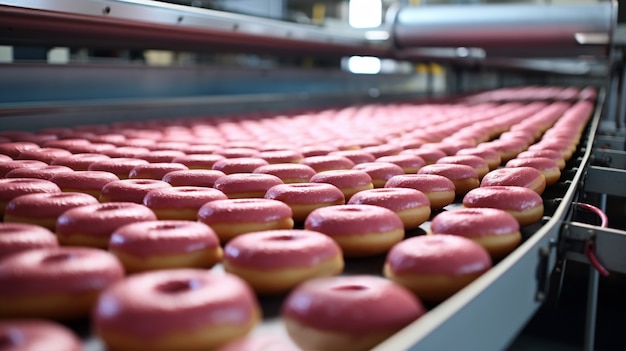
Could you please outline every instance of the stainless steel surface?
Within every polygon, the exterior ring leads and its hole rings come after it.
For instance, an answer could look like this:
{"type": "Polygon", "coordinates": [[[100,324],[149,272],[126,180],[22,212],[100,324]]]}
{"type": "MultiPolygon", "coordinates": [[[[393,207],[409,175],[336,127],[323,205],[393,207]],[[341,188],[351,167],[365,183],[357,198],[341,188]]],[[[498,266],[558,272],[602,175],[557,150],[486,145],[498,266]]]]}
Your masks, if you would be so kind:
{"type": "MultiPolygon", "coordinates": [[[[564,232],[564,238],[580,242],[584,242],[592,238],[595,242],[596,256],[603,266],[612,272],[626,274],[626,256],[623,252],[626,245],[626,231],[610,228],[601,228],[594,225],[576,222],[567,224],[567,228],[564,232]]],[[[588,263],[587,257],[580,252],[568,252],[566,258],[576,261],[588,263]]]]}
{"type": "Polygon", "coordinates": [[[393,36],[397,45],[401,49],[425,47],[473,47],[486,49],[487,56],[501,56],[514,57],[526,54],[537,57],[566,56],[576,56],[580,54],[608,55],[607,39],[612,36],[615,8],[616,4],[611,2],[599,2],[591,4],[484,4],[462,5],[429,5],[403,8],[398,12],[393,30],[393,36]],[[580,45],[580,40],[585,38],[594,38],[593,43],[602,45],[580,45]]]}
{"type": "Polygon", "coordinates": [[[626,169],[619,169],[606,167],[590,166],[584,184],[584,189],[586,192],[611,195],[622,197],[626,197],[626,169]]]}

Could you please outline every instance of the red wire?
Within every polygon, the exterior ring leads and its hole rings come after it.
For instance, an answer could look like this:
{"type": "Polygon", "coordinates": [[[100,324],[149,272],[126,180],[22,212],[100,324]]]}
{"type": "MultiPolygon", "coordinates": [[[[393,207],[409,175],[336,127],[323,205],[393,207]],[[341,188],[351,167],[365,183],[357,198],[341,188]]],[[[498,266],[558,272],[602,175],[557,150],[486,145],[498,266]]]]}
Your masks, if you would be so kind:
{"type": "MultiPolygon", "coordinates": [[[[600,274],[604,276],[608,276],[609,272],[599,261],[595,253],[595,246],[593,240],[588,240],[585,245],[584,251],[590,263],[600,274]]],[[[601,221],[600,226],[604,228],[608,227],[608,218],[604,212],[600,209],[594,206],[588,204],[582,203],[577,203],[577,206],[588,211],[592,212],[600,217],[601,221]]]]}

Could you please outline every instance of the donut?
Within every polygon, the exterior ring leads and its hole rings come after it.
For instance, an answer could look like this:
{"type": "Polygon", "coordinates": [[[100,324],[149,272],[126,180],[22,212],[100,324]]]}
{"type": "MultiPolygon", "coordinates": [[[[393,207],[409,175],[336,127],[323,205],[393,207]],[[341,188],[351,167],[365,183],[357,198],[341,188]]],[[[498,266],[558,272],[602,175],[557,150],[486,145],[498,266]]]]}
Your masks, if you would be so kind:
{"type": "Polygon", "coordinates": [[[113,158],[109,159],[103,160],[93,162],[89,165],[88,170],[93,171],[105,171],[110,172],[116,175],[120,179],[127,179],[131,170],[137,166],[143,165],[147,165],[149,163],[144,160],[133,158],[113,158]]]}
{"type": "Polygon", "coordinates": [[[213,165],[211,169],[221,171],[226,174],[247,173],[252,173],[256,169],[262,166],[270,164],[263,159],[259,158],[251,157],[240,157],[238,158],[228,158],[216,161],[213,165]]]}
{"type": "Polygon", "coordinates": [[[6,205],[13,199],[19,196],[28,194],[39,193],[60,193],[61,189],[54,183],[44,179],[28,178],[12,178],[8,179],[0,179],[0,214],[4,216],[6,205]]]}
{"type": "Polygon", "coordinates": [[[93,325],[96,333],[108,348],[121,351],[145,350],[164,351],[176,350],[181,351],[209,350],[244,336],[254,328],[260,320],[260,308],[253,292],[240,278],[230,274],[220,274],[205,270],[195,269],[174,269],[136,274],[106,289],[99,298],[93,313],[93,325]]]}
{"type": "Polygon", "coordinates": [[[197,169],[206,170],[211,170],[213,166],[217,161],[225,159],[225,157],[221,155],[213,154],[188,154],[186,155],[177,157],[172,160],[172,162],[178,163],[182,164],[186,166],[191,170],[197,169]]]}
{"type": "Polygon", "coordinates": [[[528,148],[528,143],[523,140],[519,139],[499,139],[480,144],[476,147],[481,148],[488,148],[493,149],[499,153],[501,158],[501,162],[506,162],[511,159],[515,158],[518,154],[524,151],[528,148]]]}
{"type": "Polygon", "coordinates": [[[122,180],[114,181],[104,186],[101,192],[100,199],[101,202],[133,202],[138,204],[142,204],[144,198],[151,190],[163,188],[169,188],[172,186],[168,183],[160,180],[150,179],[124,179],[122,180]]]}
{"type": "Polygon", "coordinates": [[[390,144],[383,144],[379,145],[366,146],[362,148],[363,151],[368,152],[378,158],[386,156],[390,156],[399,154],[403,150],[400,145],[390,144]]]}
{"type": "Polygon", "coordinates": [[[48,350],[53,346],[56,350],[73,351],[83,351],[84,349],[80,339],[73,331],[61,324],[41,319],[15,319],[11,320],[0,321],[0,337],[2,349],[6,351],[43,351],[48,350]]]}
{"type": "Polygon", "coordinates": [[[263,198],[281,201],[289,206],[292,211],[292,217],[295,222],[302,223],[311,212],[318,208],[329,206],[345,204],[345,197],[342,191],[332,184],[322,183],[293,183],[291,184],[282,184],[271,187],[266,193],[263,198]]]}
{"type": "Polygon", "coordinates": [[[181,186],[177,187],[171,187],[159,188],[149,191],[145,196],[143,200],[143,204],[152,210],[160,220],[185,220],[196,221],[198,210],[205,204],[211,201],[227,199],[228,197],[220,191],[212,188],[188,186],[181,186]]]}
{"type": "Polygon", "coordinates": [[[67,210],[80,206],[99,203],[97,199],[90,195],[82,193],[62,192],[57,193],[37,193],[22,195],[11,200],[6,207],[4,217],[4,222],[25,223],[38,225],[53,231],[55,230],[57,218],[67,210]]]}
{"type": "Polygon", "coordinates": [[[225,271],[236,275],[244,279],[258,294],[273,294],[285,292],[305,281],[313,278],[329,276],[341,273],[344,267],[343,255],[339,246],[330,238],[324,234],[307,230],[271,230],[273,231],[254,232],[241,235],[231,240],[224,248],[224,257],[223,264],[225,271]]]}
{"type": "Polygon", "coordinates": [[[245,198],[263,198],[268,189],[276,185],[283,184],[282,180],[275,176],[269,174],[253,173],[237,173],[233,174],[228,174],[217,179],[214,184],[214,188],[222,192],[230,199],[245,198]]]}
{"type": "Polygon", "coordinates": [[[531,189],[541,195],[545,189],[546,185],[545,177],[541,172],[534,168],[530,167],[508,167],[506,168],[499,168],[488,173],[481,181],[481,187],[500,186],[519,186],[531,189]]]}
{"type": "Polygon", "coordinates": [[[7,173],[11,171],[16,169],[27,168],[40,168],[48,166],[45,162],[34,160],[13,160],[9,161],[0,162],[0,178],[5,178],[7,173]]]}
{"type": "Polygon", "coordinates": [[[138,156],[138,158],[143,159],[151,163],[165,163],[174,162],[173,160],[176,158],[185,156],[184,152],[177,150],[153,150],[146,154],[138,156]]]}
{"type": "Polygon", "coordinates": [[[490,186],[477,188],[472,190],[465,195],[462,202],[464,207],[469,208],[495,208],[503,210],[513,215],[521,226],[525,226],[540,221],[543,215],[544,208],[541,196],[531,189],[518,186],[490,186]]]}
{"type": "Polygon", "coordinates": [[[110,202],[108,203],[94,204],[76,207],[63,212],[58,218],[56,224],[56,233],[59,241],[62,245],[73,246],[86,246],[107,249],[111,235],[118,228],[124,225],[137,222],[157,220],[156,215],[148,208],[139,204],[128,202],[110,202]]]}
{"type": "Polygon", "coordinates": [[[76,154],[81,153],[96,153],[100,154],[117,148],[115,145],[107,143],[89,143],[87,144],[78,144],[70,146],[66,149],[69,151],[76,154]]]}
{"type": "Polygon", "coordinates": [[[480,183],[478,177],[478,173],[473,167],[461,164],[433,164],[422,167],[417,174],[439,175],[448,178],[454,184],[456,196],[462,196],[470,190],[479,187],[480,183]]]}
{"type": "Polygon", "coordinates": [[[380,157],[376,159],[376,162],[384,162],[396,164],[402,168],[405,174],[415,174],[426,164],[424,160],[420,157],[416,155],[405,154],[401,155],[400,154],[394,155],[380,157]]]}
{"type": "Polygon", "coordinates": [[[282,328],[275,330],[268,328],[258,332],[259,329],[254,330],[249,334],[243,337],[228,343],[214,350],[216,351],[288,351],[303,351],[298,347],[297,347],[282,328]]]}
{"type": "Polygon", "coordinates": [[[12,254],[33,249],[55,247],[59,246],[56,236],[50,230],[36,225],[17,223],[0,223],[0,260],[12,254]]]}
{"type": "Polygon", "coordinates": [[[347,170],[351,169],[356,165],[348,158],[343,156],[333,155],[323,155],[319,156],[310,156],[306,157],[299,162],[314,169],[317,173],[325,171],[334,170],[347,170]]]}
{"type": "Polygon", "coordinates": [[[435,148],[424,148],[422,147],[417,149],[407,149],[400,152],[403,156],[405,154],[412,155],[420,157],[424,161],[426,165],[433,164],[439,159],[448,155],[444,152],[435,148]]]}
{"type": "Polygon", "coordinates": [[[441,234],[436,235],[426,235],[409,238],[397,244],[389,251],[384,264],[384,276],[412,291],[422,300],[432,302],[440,302],[448,298],[469,284],[492,267],[492,262],[489,254],[483,246],[469,239],[460,236],[441,234]]]}
{"type": "Polygon", "coordinates": [[[104,171],[75,171],[70,173],[66,172],[55,175],[50,180],[59,186],[60,189],[64,192],[78,192],[88,194],[96,198],[100,198],[102,189],[108,184],[115,181],[119,181],[119,178],[115,174],[104,171]]]}
{"type": "Polygon", "coordinates": [[[89,165],[94,162],[104,160],[110,159],[110,157],[102,154],[86,153],[81,154],[76,154],[65,156],[60,157],[53,160],[50,164],[55,165],[65,166],[70,168],[76,171],[85,171],[89,170],[89,165]]]}
{"type": "Polygon", "coordinates": [[[61,173],[74,172],[71,168],[65,166],[51,165],[47,165],[43,167],[33,168],[20,168],[14,169],[8,172],[5,177],[8,178],[33,178],[40,179],[49,180],[55,175],[61,173]]]}
{"type": "Polygon", "coordinates": [[[211,268],[222,259],[222,249],[218,238],[214,231],[206,225],[195,221],[177,220],[155,220],[130,223],[122,226],[113,231],[108,244],[108,248],[123,264],[127,272],[132,273],[154,270],[182,268],[211,268]]]}
{"type": "MultiPolygon", "coordinates": [[[[68,150],[71,147],[78,145],[88,145],[92,142],[82,138],[69,138],[71,139],[51,140],[46,142],[41,146],[48,147],[59,148],[68,150]]],[[[64,132],[65,133],[71,133],[71,129],[64,132]]],[[[58,132],[54,132],[55,134],[59,134],[58,132]]]]}
{"type": "Polygon", "coordinates": [[[546,157],[554,160],[561,171],[565,168],[566,164],[564,159],[561,153],[557,151],[548,149],[541,150],[533,150],[535,151],[529,150],[519,153],[516,158],[520,159],[525,158],[546,157]]]}
{"type": "Polygon", "coordinates": [[[11,255],[0,262],[0,299],[0,318],[47,318],[61,320],[88,317],[101,291],[108,286],[124,278],[124,270],[119,261],[110,253],[97,249],[77,247],[57,247],[31,250],[11,255]]]}
{"type": "MultiPolygon", "coordinates": [[[[213,144],[206,144],[193,144],[183,148],[180,150],[187,154],[187,156],[198,154],[199,155],[215,155],[220,156],[220,159],[225,158],[224,156],[218,155],[215,153],[220,151],[222,148],[221,146],[213,144]]],[[[192,167],[189,168],[192,169],[192,167]]],[[[178,161],[173,161],[176,162],[178,161]]],[[[179,162],[182,163],[184,162],[179,162]]]]}
{"type": "Polygon", "coordinates": [[[220,239],[224,243],[237,236],[244,233],[267,230],[284,229],[292,229],[294,225],[291,210],[289,206],[277,200],[265,199],[230,199],[226,200],[218,200],[207,203],[200,208],[197,217],[199,221],[210,226],[216,233],[220,239]]]}
{"type": "Polygon", "coordinates": [[[388,180],[395,176],[405,174],[403,168],[395,164],[391,163],[379,162],[371,162],[358,164],[353,167],[353,170],[357,170],[366,172],[371,177],[374,188],[383,188],[388,180]]]}
{"type": "Polygon", "coordinates": [[[5,143],[0,143],[0,154],[9,156],[13,159],[15,159],[24,151],[38,149],[41,147],[35,143],[29,142],[7,142],[5,143]]]}
{"type": "Polygon", "coordinates": [[[325,183],[333,185],[340,189],[344,195],[345,201],[349,200],[353,195],[361,191],[366,190],[373,189],[372,179],[366,171],[354,170],[333,170],[320,172],[311,177],[310,182],[313,183],[325,183]]]}
{"type": "Polygon", "coordinates": [[[295,150],[286,149],[284,150],[275,150],[263,151],[259,153],[258,157],[263,159],[270,164],[295,163],[299,163],[304,157],[301,153],[295,150]]]}
{"type": "Polygon", "coordinates": [[[300,285],[290,293],[282,306],[281,313],[288,333],[298,346],[305,350],[346,351],[363,351],[371,349],[426,313],[425,309],[418,298],[408,290],[400,285],[381,277],[362,275],[327,277],[312,279],[300,285]]]}
{"type": "Polygon", "coordinates": [[[472,167],[477,173],[480,180],[489,172],[490,168],[486,161],[479,156],[471,155],[457,155],[455,156],[447,156],[437,160],[436,164],[457,164],[466,165],[472,167]]]}
{"type": "Polygon", "coordinates": [[[158,180],[162,179],[164,175],[172,171],[181,170],[186,170],[189,168],[183,164],[175,163],[149,163],[147,164],[139,165],[130,170],[128,174],[128,179],[153,179],[158,180]]]}
{"type": "Polygon", "coordinates": [[[459,150],[456,155],[461,156],[469,156],[467,155],[477,156],[483,159],[487,164],[490,170],[494,170],[494,169],[498,168],[502,161],[499,153],[493,149],[476,147],[472,148],[463,149],[459,150]]]}
{"type": "Polygon", "coordinates": [[[510,160],[505,164],[505,167],[529,167],[537,169],[545,178],[546,184],[548,186],[556,183],[559,181],[561,174],[560,168],[555,160],[545,157],[535,157],[531,158],[530,157],[526,158],[518,158],[510,160]]]}
{"type": "Polygon", "coordinates": [[[62,149],[56,148],[49,148],[40,148],[24,150],[18,155],[17,160],[37,160],[49,164],[54,160],[61,157],[71,156],[72,154],[70,151],[62,149]]]}
{"type": "Polygon", "coordinates": [[[278,177],[286,184],[295,183],[308,183],[311,177],[316,174],[314,169],[304,164],[288,163],[282,163],[280,164],[272,164],[259,167],[254,170],[253,173],[268,174],[278,177]]]}
{"type": "Polygon", "coordinates": [[[421,191],[423,193],[427,196],[430,202],[432,210],[440,209],[454,202],[455,196],[455,185],[451,180],[443,176],[427,174],[415,174],[411,175],[400,175],[392,177],[385,185],[385,188],[410,188],[421,191]]]}
{"type": "Polygon", "coordinates": [[[334,151],[338,151],[338,148],[332,145],[326,144],[314,144],[310,145],[302,146],[299,150],[305,158],[309,157],[320,156],[325,156],[329,154],[334,151]]]}
{"type": "Polygon", "coordinates": [[[111,149],[102,151],[101,153],[111,157],[112,158],[140,158],[144,155],[149,154],[150,150],[144,147],[126,146],[121,146],[111,149]]]}
{"type": "Polygon", "coordinates": [[[162,181],[164,181],[175,187],[178,186],[190,186],[209,187],[213,187],[216,180],[225,175],[223,172],[209,169],[190,169],[188,170],[180,170],[169,172],[163,176],[162,181]]]}
{"type": "Polygon", "coordinates": [[[430,202],[427,196],[423,193],[417,190],[408,188],[380,188],[362,191],[351,197],[347,204],[356,205],[363,204],[379,206],[391,210],[397,214],[403,222],[405,230],[416,229],[429,218],[431,213],[430,202]]]}
{"type": "Polygon", "coordinates": [[[446,234],[462,236],[472,240],[483,246],[489,253],[493,259],[499,259],[504,257],[515,249],[520,243],[522,239],[519,224],[515,218],[510,214],[502,210],[493,208],[463,208],[439,213],[433,218],[430,225],[430,232],[433,234],[446,234]]]}
{"type": "Polygon", "coordinates": [[[304,224],[304,229],[321,232],[329,236],[338,243],[346,257],[354,257],[373,256],[387,252],[392,246],[404,238],[404,224],[397,214],[386,208],[370,205],[340,205],[319,208],[310,213],[304,224]]]}
{"type": "Polygon", "coordinates": [[[361,149],[357,149],[355,150],[342,150],[330,152],[328,155],[340,156],[345,157],[349,159],[356,165],[361,164],[359,163],[374,162],[376,159],[376,157],[370,153],[361,149]]]}
{"type": "Polygon", "coordinates": [[[230,159],[235,158],[255,158],[259,157],[260,153],[253,145],[243,145],[239,146],[227,147],[215,152],[218,154],[230,159]]]}

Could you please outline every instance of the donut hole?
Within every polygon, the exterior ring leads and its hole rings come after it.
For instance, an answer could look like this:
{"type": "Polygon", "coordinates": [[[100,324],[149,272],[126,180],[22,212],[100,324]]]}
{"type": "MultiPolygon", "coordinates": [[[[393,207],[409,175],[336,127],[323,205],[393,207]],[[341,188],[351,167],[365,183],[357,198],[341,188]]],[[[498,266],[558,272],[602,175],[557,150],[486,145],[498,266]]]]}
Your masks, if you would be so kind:
{"type": "Polygon", "coordinates": [[[297,183],[295,184],[288,184],[292,187],[297,188],[312,188],[319,187],[323,186],[321,184],[313,183],[297,183]]]}
{"type": "Polygon", "coordinates": [[[139,179],[137,180],[133,180],[133,183],[139,185],[150,185],[156,183],[154,180],[146,179],[139,179]]]}
{"type": "Polygon", "coordinates": [[[158,285],[155,288],[158,292],[166,294],[178,294],[188,292],[198,288],[200,285],[200,281],[193,279],[189,279],[187,280],[174,280],[165,282],[158,285]]]}
{"type": "Polygon", "coordinates": [[[59,252],[61,253],[57,253],[49,255],[43,258],[41,262],[47,264],[52,264],[65,262],[75,258],[77,254],[66,252],[59,252]]]}
{"type": "Polygon", "coordinates": [[[95,211],[98,212],[103,212],[117,210],[122,209],[126,206],[119,204],[109,203],[111,204],[103,204],[96,209],[95,211]]]}
{"type": "Polygon", "coordinates": [[[199,189],[185,188],[181,188],[179,189],[175,189],[175,191],[183,193],[187,193],[202,192],[207,191],[204,189],[199,189]]]}
{"type": "Polygon", "coordinates": [[[340,207],[336,210],[344,212],[361,212],[365,210],[365,208],[355,207],[340,207]]]}
{"type": "Polygon", "coordinates": [[[184,225],[173,223],[158,223],[151,229],[154,230],[161,230],[163,231],[180,229],[184,225]]]}
{"type": "Polygon", "coordinates": [[[270,241],[291,241],[296,240],[300,238],[299,236],[295,235],[281,234],[283,235],[279,235],[268,237],[267,240],[270,241]]]}
{"type": "Polygon", "coordinates": [[[345,285],[333,287],[332,290],[337,291],[354,292],[359,291],[363,291],[368,289],[368,287],[363,285],[351,284],[353,285],[345,285]]]}
{"type": "Polygon", "coordinates": [[[76,196],[76,194],[72,193],[54,193],[52,194],[48,194],[49,198],[57,199],[62,198],[67,198],[76,196]]]}

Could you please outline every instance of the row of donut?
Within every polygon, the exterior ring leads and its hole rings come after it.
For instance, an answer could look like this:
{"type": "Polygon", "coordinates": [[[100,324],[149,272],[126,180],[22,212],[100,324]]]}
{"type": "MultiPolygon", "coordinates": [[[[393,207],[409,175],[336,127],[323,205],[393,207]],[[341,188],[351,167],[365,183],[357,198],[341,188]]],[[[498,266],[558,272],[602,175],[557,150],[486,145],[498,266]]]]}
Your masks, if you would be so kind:
{"type": "MultiPolygon", "coordinates": [[[[348,286],[348,288],[342,289],[337,289],[340,290],[345,290],[349,291],[354,290],[361,290],[362,287],[363,289],[363,285],[361,282],[361,285],[355,284],[351,285],[353,286],[348,286]]],[[[173,287],[175,288],[168,288],[164,290],[173,290],[178,291],[179,288],[173,287]]],[[[363,323],[354,323],[354,325],[358,325],[363,323]]],[[[407,259],[400,260],[404,262],[407,261],[405,260],[407,259]]],[[[362,290],[366,290],[368,289],[364,289],[362,290]]],[[[415,309],[412,310],[415,311],[415,309]]],[[[449,211],[452,212],[454,211],[449,211]]],[[[429,237],[424,237],[427,238],[429,237]]],[[[307,338],[310,339],[312,338],[307,338]]]]}

